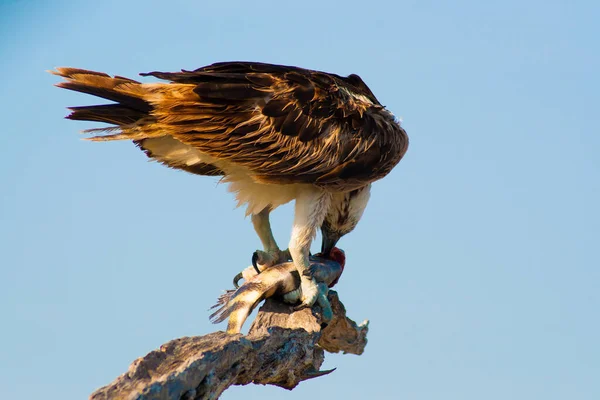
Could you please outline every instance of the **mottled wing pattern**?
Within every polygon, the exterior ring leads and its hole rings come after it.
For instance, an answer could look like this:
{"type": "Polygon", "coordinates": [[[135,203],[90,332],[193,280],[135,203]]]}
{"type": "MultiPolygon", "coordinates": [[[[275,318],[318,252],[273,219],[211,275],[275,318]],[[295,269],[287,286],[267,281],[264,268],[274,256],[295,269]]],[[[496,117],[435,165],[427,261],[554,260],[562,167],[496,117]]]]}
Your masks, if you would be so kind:
{"type": "Polygon", "coordinates": [[[156,107],[154,114],[159,120],[173,127],[169,133],[180,141],[216,158],[230,160],[251,170],[259,180],[277,183],[294,183],[303,182],[329,185],[352,178],[360,184],[376,175],[384,149],[372,132],[390,122],[393,117],[385,111],[371,92],[358,76],[353,75],[348,78],[297,68],[255,63],[220,63],[193,71],[174,73],[153,72],[148,74],[177,84],[190,85],[198,100],[186,102],[176,99],[171,103],[163,103],[156,107]]]}
{"type": "MultiPolygon", "coordinates": [[[[143,142],[167,136],[217,160],[232,162],[249,170],[256,180],[268,183],[311,183],[326,186],[340,185],[347,189],[354,185],[359,186],[384,176],[402,156],[406,146],[394,136],[405,133],[395,121],[393,115],[384,109],[361,79],[356,74],[345,78],[335,75],[293,67],[258,63],[232,62],[215,64],[195,70],[174,73],[156,72],[144,74],[167,80],[172,83],[140,83],[120,77],[112,78],[105,74],[73,69],[58,69],[58,74],[67,78],[60,86],[114,100],[117,104],[73,108],[70,118],[106,122],[116,125],[108,130],[109,135],[92,138],[96,140],[132,139],[150,154],[143,142]]],[[[196,173],[218,175],[223,172],[209,163],[190,166],[170,165],[196,173]]]]}

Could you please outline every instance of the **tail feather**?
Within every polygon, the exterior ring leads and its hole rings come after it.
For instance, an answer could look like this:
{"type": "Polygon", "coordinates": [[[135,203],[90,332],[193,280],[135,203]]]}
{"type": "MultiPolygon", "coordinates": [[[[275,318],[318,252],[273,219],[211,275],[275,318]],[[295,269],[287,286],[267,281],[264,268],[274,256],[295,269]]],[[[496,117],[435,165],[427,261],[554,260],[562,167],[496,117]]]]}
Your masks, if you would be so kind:
{"type": "Polygon", "coordinates": [[[110,104],[106,105],[83,106],[77,107],[68,107],[73,112],[65,118],[73,120],[77,120],[101,122],[117,125],[124,125],[134,123],[145,116],[144,112],[126,107],[120,104],[110,104]]]}
{"type": "MultiPolygon", "coordinates": [[[[105,73],[75,68],[66,68],[62,67],[48,72],[63,78],[58,87],[92,95],[107,100],[100,103],[115,103],[74,107],[70,107],[71,113],[65,118],[73,120],[100,122],[108,125],[84,130],[83,133],[92,134],[86,140],[99,141],[131,140],[151,158],[170,167],[187,171],[194,174],[215,176],[224,175],[223,171],[214,165],[199,160],[199,150],[173,137],[172,131],[178,129],[178,124],[198,124],[203,125],[214,124],[220,120],[219,114],[224,113],[229,106],[200,101],[193,91],[194,84],[162,83],[143,83],[117,75],[111,76],[105,73]]],[[[209,135],[216,136],[215,132],[209,132],[204,137],[210,139],[209,135]]]]}
{"type": "Polygon", "coordinates": [[[60,82],[55,86],[92,95],[116,102],[116,105],[107,105],[71,108],[74,112],[68,117],[73,119],[106,122],[121,125],[123,120],[123,116],[128,115],[124,122],[131,123],[144,116],[149,114],[153,108],[151,104],[144,99],[144,90],[141,82],[119,76],[112,77],[104,73],[74,68],[58,68],[50,73],[66,78],[64,82],[60,82]],[[139,118],[132,121],[134,115],[139,118]],[[109,119],[112,113],[113,118],[109,119]]]}
{"type": "Polygon", "coordinates": [[[125,93],[121,93],[114,89],[109,87],[97,86],[93,83],[71,82],[67,81],[56,84],[57,87],[63,88],[75,91],[92,95],[116,102],[124,106],[137,110],[147,112],[152,111],[152,106],[142,99],[125,93]]]}
{"type": "Polygon", "coordinates": [[[88,70],[76,68],[68,67],[58,67],[54,70],[49,72],[55,75],[61,76],[62,77],[69,78],[75,75],[93,75],[105,77],[110,78],[110,75],[106,74],[106,73],[88,70]]]}
{"type": "Polygon", "coordinates": [[[117,103],[75,107],[70,107],[71,112],[66,118],[75,120],[101,122],[113,125],[108,127],[89,129],[83,132],[101,134],[88,139],[92,141],[131,140],[140,140],[157,135],[162,136],[163,134],[151,128],[156,119],[151,114],[153,107],[147,99],[147,87],[135,80],[119,76],[112,77],[105,73],[75,68],[68,68],[62,67],[50,72],[66,79],[55,86],[92,95],[117,103]]]}

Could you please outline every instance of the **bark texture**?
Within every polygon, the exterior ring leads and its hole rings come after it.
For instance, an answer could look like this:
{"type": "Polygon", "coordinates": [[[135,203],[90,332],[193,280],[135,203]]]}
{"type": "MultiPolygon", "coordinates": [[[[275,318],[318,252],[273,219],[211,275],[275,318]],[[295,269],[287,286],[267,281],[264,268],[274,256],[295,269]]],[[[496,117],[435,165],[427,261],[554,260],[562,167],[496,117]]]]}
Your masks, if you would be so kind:
{"type": "Polygon", "coordinates": [[[245,385],[250,383],[275,385],[288,389],[296,387],[301,381],[325,375],[333,371],[319,371],[324,359],[324,351],[362,354],[367,343],[368,321],[358,325],[346,316],[346,311],[335,291],[330,291],[329,296],[335,316],[328,326],[322,328],[319,307],[294,311],[292,307],[272,298],[268,299],[259,311],[247,335],[230,335],[221,331],[202,336],[180,338],[171,341],[132,363],[127,372],[108,385],[99,389],[89,397],[94,400],[116,399],[123,400],[184,400],[217,399],[230,385],[245,385]]]}

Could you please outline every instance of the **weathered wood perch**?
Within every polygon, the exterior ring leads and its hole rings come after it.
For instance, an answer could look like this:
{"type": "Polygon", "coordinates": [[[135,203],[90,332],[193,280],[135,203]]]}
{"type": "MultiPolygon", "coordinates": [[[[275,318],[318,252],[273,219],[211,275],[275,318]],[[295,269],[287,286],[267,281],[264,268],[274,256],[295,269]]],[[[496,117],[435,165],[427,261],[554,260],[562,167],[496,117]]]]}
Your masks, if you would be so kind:
{"type": "Polygon", "coordinates": [[[217,332],[202,336],[188,337],[173,340],[132,363],[127,372],[108,385],[99,389],[89,397],[93,400],[117,399],[138,400],[184,400],[217,399],[230,385],[267,384],[293,389],[302,381],[327,374],[332,371],[319,371],[324,359],[324,351],[362,354],[367,343],[368,321],[358,325],[346,316],[346,311],[335,291],[330,291],[328,296],[334,313],[333,319],[327,327],[321,329],[319,309],[315,307],[294,312],[290,306],[269,297],[261,308],[247,335],[230,335],[223,332],[217,332]]]}

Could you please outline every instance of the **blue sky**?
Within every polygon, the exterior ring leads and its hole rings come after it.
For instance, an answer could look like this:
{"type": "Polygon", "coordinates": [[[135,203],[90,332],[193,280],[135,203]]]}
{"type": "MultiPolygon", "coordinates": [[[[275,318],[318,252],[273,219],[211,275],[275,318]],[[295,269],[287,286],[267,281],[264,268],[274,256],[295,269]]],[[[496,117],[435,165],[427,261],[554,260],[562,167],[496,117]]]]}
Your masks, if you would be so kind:
{"type": "MultiPolygon", "coordinates": [[[[129,363],[172,338],[203,334],[225,327],[210,325],[207,310],[259,245],[249,221],[216,179],[198,177],[152,164],[130,143],[90,143],[79,140],[78,131],[94,125],[64,120],[65,107],[94,103],[91,97],[53,88],[58,79],[43,71],[59,66],[73,66],[133,77],[141,71],[191,69],[218,61],[249,60],[297,65],[342,74],[359,73],[381,101],[402,120],[412,142],[404,161],[387,177],[375,185],[370,204],[357,230],[339,242],[348,254],[347,268],[337,288],[351,318],[372,321],[365,355],[328,355],[324,368],[338,367],[331,376],[306,382],[290,393],[278,388],[253,386],[229,389],[222,399],[256,398],[439,399],[600,399],[599,244],[600,231],[599,28],[600,7],[597,2],[568,1],[441,2],[419,1],[375,2],[252,2],[144,1],[58,2],[10,1],[0,4],[1,147],[0,172],[0,310],[3,320],[0,336],[0,384],[5,398],[81,399],[127,370],[129,363]]],[[[275,211],[273,225],[280,243],[288,242],[293,207],[287,206],[275,211]]]]}

